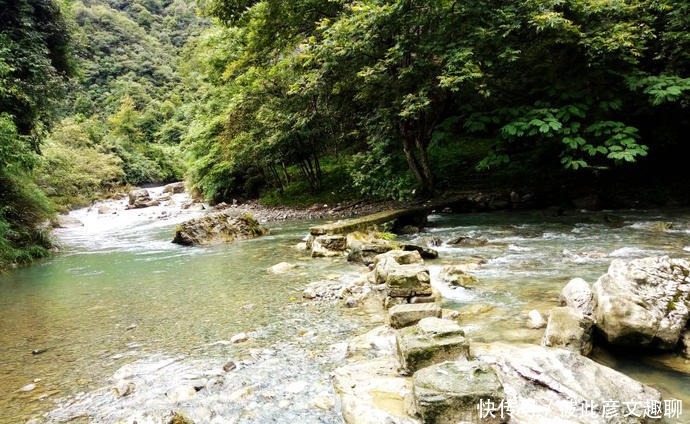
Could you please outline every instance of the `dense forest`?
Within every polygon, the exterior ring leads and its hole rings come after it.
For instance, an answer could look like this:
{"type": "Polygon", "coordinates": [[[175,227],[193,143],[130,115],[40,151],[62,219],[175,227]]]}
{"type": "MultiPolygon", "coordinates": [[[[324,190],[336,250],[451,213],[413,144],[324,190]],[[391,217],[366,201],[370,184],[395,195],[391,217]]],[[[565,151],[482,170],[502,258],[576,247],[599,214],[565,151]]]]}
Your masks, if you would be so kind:
{"type": "Polygon", "coordinates": [[[686,135],[690,129],[690,3],[681,1],[647,0],[410,1],[278,0],[0,0],[0,268],[47,254],[51,242],[39,226],[55,211],[64,211],[135,186],[185,179],[198,196],[215,202],[236,198],[262,198],[263,203],[306,203],[319,199],[372,198],[402,199],[488,184],[525,186],[621,175],[654,183],[683,178],[686,135]]]}

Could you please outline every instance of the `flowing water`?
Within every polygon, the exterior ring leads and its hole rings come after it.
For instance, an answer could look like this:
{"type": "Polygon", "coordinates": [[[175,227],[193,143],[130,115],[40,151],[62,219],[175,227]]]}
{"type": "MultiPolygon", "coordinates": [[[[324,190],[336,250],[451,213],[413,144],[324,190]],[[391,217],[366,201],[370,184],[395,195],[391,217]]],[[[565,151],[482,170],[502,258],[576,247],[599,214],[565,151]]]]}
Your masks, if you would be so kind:
{"type": "MultiPolygon", "coordinates": [[[[309,281],[355,278],[363,269],[339,259],[311,259],[294,247],[312,223],[300,222],[273,225],[269,237],[203,248],[186,248],[169,243],[175,223],[203,212],[167,212],[162,208],[100,215],[94,209],[73,212],[86,226],[58,231],[64,252],[41,263],[0,276],[0,423],[22,423],[34,417],[39,422],[115,422],[136,416],[139,423],[147,422],[147,411],[179,410],[204,419],[199,422],[341,422],[336,409],[330,403],[329,373],[343,359],[341,342],[375,325],[363,314],[328,304],[302,301],[300,292],[309,281]],[[112,389],[119,376],[137,375],[135,393],[118,399],[112,389]],[[285,274],[267,273],[267,268],[284,260],[299,266],[285,274]],[[247,342],[229,343],[231,336],[246,331],[247,342]],[[222,366],[232,360],[238,368],[224,373],[222,366]],[[190,385],[206,387],[197,394],[185,391],[190,385]]],[[[526,330],[527,312],[535,308],[543,313],[556,305],[559,291],[570,278],[581,277],[592,282],[606,270],[611,260],[666,254],[676,257],[690,258],[690,212],[635,212],[617,213],[614,219],[603,214],[577,213],[563,217],[551,217],[539,212],[522,212],[431,216],[431,227],[413,239],[424,242],[435,236],[444,241],[459,235],[486,238],[490,243],[477,248],[440,246],[440,259],[429,262],[433,278],[444,264],[480,259],[483,263],[475,273],[482,283],[473,290],[442,288],[445,306],[461,312],[461,324],[473,340],[538,342],[544,330],[526,330]]],[[[680,399],[690,407],[690,364],[673,356],[625,358],[598,351],[594,358],[658,388],[668,397],[680,399]]]]}

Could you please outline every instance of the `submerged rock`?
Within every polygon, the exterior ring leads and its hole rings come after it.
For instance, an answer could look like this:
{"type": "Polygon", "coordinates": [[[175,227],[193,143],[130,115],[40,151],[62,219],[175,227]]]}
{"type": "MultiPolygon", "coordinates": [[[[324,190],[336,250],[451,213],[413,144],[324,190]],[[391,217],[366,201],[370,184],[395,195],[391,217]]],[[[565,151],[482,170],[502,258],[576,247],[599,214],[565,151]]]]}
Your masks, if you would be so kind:
{"type": "Polygon", "coordinates": [[[470,247],[479,247],[484,246],[488,244],[488,240],[484,238],[477,238],[466,236],[461,236],[453,238],[447,241],[446,244],[455,246],[470,247]]]}
{"type": "Polygon", "coordinates": [[[288,272],[298,267],[298,265],[286,262],[281,262],[268,268],[268,272],[272,273],[273,274],[283,274],[288,272]]]}
{"type": "Polygon", "coordinates": [[[458,286],[468,288],[476,286],[479,280],[473,275],[467,272],[468,267],[464,263],[459,265],[447,265],[442,268],[439,274],[439,279],[444,282],[452,286],[458,286]]]}
{"type": "Polygon", "coordinates": [[[511,422],[522,423],[554,423],[622,424],[658,422],[662,420],[644,416],[645,409],[650,405],[662,405],[661,392],[630,378],[619,372],[599,364],[581,355],[567,350],[530,345],[512,345],[501,343],[483,344],[473,344],[472,353],[479,359],[493,366],[502,383],[511,409],[511,422]]]}
{"type": "Polygon", "coordinates": [[[122,380],[116,383],[114,387],[114,392],[117,397],[122,397],[127,396],[131,394],[135,391],[136,387],[134,383],[127,381],[122,380]]]}
{"type": "Polygon", "coordinates": [[[633,260],[629,262],[613,260],[607,273],[601,276],[593,286],[594,298],[596,303],[595,322],[610,344],[626,346],[634,346],[672,350],[677,346],[680,336],[688,321],[690,302],[690,263],[681,259],[673,259],[666,256],[633,260]]]}
{"type": "Polygon", "coordinates": [[[423,419],[424,423],[446,424],[465,423],[478,423],[495,424],[508,422],[509,416],[506,411],[502,414],[490,410],[485,414],[477,407],[482,404],[497,406],[504,404],[506,399],[502,384],[493,369],[483,362],[477,361],[456,361],[454,362],[445,362],[422,369],[416,372],[413,377],[413,383],[416,411],[423,419]]]}
{"type": "Polygon", "coordinates": [[[328,300],[341,299],[344,297],[345,285],[339,281],[325,280],[323,281],[316,281],[308,284],[308,286],[302,291],[303,298],[311,300],[314,299],[328,300]]]}
{"type": "Polygon", "coordinates": [[[179,402],[189,400],[195,398],[197,394],[197,391],[195,387],[191,385],[181,385],[166,392],[166,396],[170,401],[175,402],[179,402]]]}
{"type": "Polygon", "coordinates": [[[181,245],[190,246],[207,244],[217,242],[228,242],[236,240],[256,238],[257,237],[268,234],[268,230],[262,226],[250,214],[239,214],[230,210],[224,210],[219,212],[213,213],[200,218],[190,220],[181,224],[177,227],[173,242],[181,245]]]}

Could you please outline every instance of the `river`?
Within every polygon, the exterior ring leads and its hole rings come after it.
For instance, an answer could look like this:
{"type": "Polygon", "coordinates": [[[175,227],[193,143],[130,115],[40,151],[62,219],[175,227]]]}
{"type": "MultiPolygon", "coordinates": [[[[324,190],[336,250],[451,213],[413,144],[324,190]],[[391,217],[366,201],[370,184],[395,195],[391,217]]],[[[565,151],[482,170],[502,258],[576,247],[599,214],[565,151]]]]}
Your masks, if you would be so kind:
{"type": "MultiPolygon", "coordinates": [[[[329,373],[343,361],[342,342],[378,324],[363,312],[323,303],[302,301],[303,286],[314,280],[356,278],[364,269],[341,259],[311,259],[295,247],[313,222],[292,222],[272,224],[270,237],[202,248],[180,247],[169,242],[176,224],[203,211],[159,208],[123,211],[123,201],[110,206],[118,213],[99,214],[95,207],[71,213],[86,225],[59,230],[56,234],[63,246],[62,253],[39,263],[0,276],[0,423],[41,422],[153,422],[163,411],[180,410],[201,422],[341,422],[332,400],[329,373]],[[112,387],[122,375],[135,375],[139,384],[129,396],[117,397],[112,387]],[[285,274],[271,274],[266,268],[283,261],[299,265],[285,274]],[[229,342],[237,333],[246,333],[247,341],[229,342]],[[222,371],[230,360],[237,368],[222,371]],[[204,386],[197,394],[187,389],[204,386]]],[[[527,313],[534,308],[545,314],[556,303],[561,288],[573,276],[594,281],[614,258],[628,259],[662,254],[690,258],[690,211],[617,211],[614,226],[604,213],[573,213],[555,218],[543,212],[513,212],[432,215],[426,232],[405,238],[422,243],[435,236],[444,241],[461,234],[488,239],[488,245],[473,248],[440,246],[440,259],[428,262],[433,277],[443,265],[480,257],[483,263],[475,273],[482,284],[473,290],[444,288],[444,306],[461,312],[461,324],[473,341],[539,342],[543,331],[526,329],[527,313]]],[[[667,395],[690,405],[690,365],[674,357],[625,358],[598,350],[595,359],[661,389],[667,395]]],[[[172,199],[175,207],[185,200],[181,197],[172,199]]]]}

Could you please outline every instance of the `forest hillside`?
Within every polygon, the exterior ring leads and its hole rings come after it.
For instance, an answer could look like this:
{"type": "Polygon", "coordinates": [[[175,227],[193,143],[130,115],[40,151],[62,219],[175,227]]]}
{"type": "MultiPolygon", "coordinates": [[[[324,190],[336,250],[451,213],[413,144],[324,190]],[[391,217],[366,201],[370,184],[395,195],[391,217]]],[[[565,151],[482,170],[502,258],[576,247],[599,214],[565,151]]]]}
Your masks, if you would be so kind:
{"type": "Polygon", "coordinates": [[[65,211],[131,187],[185,179],[196,195],[212,202],[259,198],[266,204],[294,204],[351,199],[405,199],[434,196],[444,192],[501,187],[518,191],[644,191],[647,198],[687,202],[685,172],[690,84],[690,12],[688,2],[589,0],[468,1],[198,0],[0,0],[0,268],[46,254],[51,242],[38,227],[55,211],[65,211]]]}

